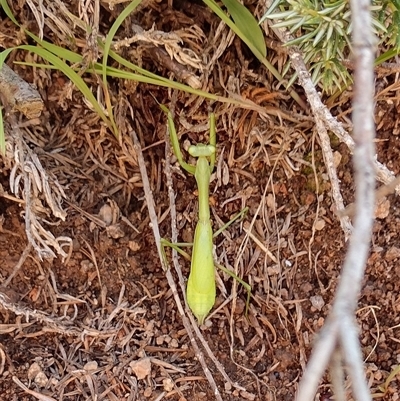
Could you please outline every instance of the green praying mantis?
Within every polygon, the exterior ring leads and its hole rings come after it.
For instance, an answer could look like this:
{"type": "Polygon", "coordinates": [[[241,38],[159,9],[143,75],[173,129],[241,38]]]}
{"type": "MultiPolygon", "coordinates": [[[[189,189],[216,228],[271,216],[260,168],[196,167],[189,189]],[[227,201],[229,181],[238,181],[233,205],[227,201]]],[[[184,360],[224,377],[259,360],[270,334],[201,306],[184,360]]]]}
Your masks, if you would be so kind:
{"type": "MultiPolygon", "coordinates": [[[[166,107],[161,105],[162,110],[167,113],[170,138],[174,153],[181,167],[190,174],[194,175],[198,190],[198,218],[193,243],[190,273],[187,283],[186,296],[187,302],[192,312],[197,319],[199,324],[202,325],[215,303],[216,295],[215,268],[213,256],[213,238],[248,211],[247,207],[238,213],[233,219],[213,234],[210,217],[209,192],[210,181],[216,158],[216,141],[215,114],[210,114],[210,135],[209,144],[199,144],[189,146],[188,153],[197,160],[195,166],[184,161],[175,127],[171,113],[166,107]]],[[[250,286],[237,277],[234,273],[222,267],[217,266],[239,281],[246,289],[248,294],[246,306],[246,315],[250,298],[250,286]]],[[[186,255],[176,246],[180,244],[174,244],[162,239],[162,245],[172,247],[180,253],[186,255]]]]}

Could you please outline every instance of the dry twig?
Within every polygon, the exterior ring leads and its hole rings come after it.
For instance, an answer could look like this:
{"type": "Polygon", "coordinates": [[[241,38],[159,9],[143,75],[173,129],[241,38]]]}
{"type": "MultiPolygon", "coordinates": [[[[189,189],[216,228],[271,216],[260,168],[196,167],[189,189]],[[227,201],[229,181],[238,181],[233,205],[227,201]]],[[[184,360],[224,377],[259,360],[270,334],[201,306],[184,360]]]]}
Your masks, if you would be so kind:
{"type": "MultiPolygon", "coordinates": [[[[337,210],[343,210],[345,207],[341,193],[332,151],[327,130],[332,128],[328,126],[328,114],[330,120],[334,120],[329,111],[323,103],[312,81],[311,76],[307,69],[299,49],[294,46],[287,48],[292,64],[298,75],[300,83],[304,89],[315,119],[317,132],[319,136],[325,164],[330,180],[332,188],[332,194],[337,210]]],[[[348,216],[339,216],[340,223],[347,239],[350,235],[352,228],[350,220],[348,216]]],[[[285,43],[291,39],[291,35],[286,31],[279,29],[274,29],[274,31],[281,40],[285,43]]],[[[339,126],[343,129],[335,119],[335,127],[339,126]]]]}
{"type": "Polygon", "coordinates": [[[18,124],[15,115],[11,114],[8,118],[10,126],[6,125],[8,134],[7,149],[5,160],[5,164],[12,166],[10,177],[10,187],[12,192],[17,196],[21,196],[25,202],[25,228],[28,240],[32,245],[40,258],[47,258],[56,257],[56,254],[61,255],[64,259],[67,258],[71,249],[72,240],[68,237],[61,237],[55,238],[54,235],[43,227],[46,221],[42,216],[50,216],[48,208],[57,219],[65,220],[66,214],[61,205],[62,199],[65,198],[65,194],[57,179],[45,170],[38,156],[28,145],[24,139],[23,133],[18,124]],[[65,246],[69,246],[69,253],[64,250],[65,246]],[[21,182],[23,182],[23,188],[21,188],[21,182]]]}
{"type": "Polygon", "coordinates": [[[28,394],[32,395],[40,401],[56,401],[53,397],[47,396],[38,392],[31,390],[26,386],[15,376],[12,377],[12,378],[14,382],[15,383],[28,394]]]}
{"type": "Polygon", "coordinates": [[[10,284],[12,280],[19,271],[23,265],[28,256],[32,248],[32,244],[28,243],[25,248],[18,262],[13,269],[13,270],[9,276],[2,284],[3,287],[8,287],[10,284]]]}
{"type": "Polygon", "coordinates": [[[97,335],[98,331],[94,329],[86,332],[79,328],[72,326],[70,327],[64,324],[60,318],[52,317],[43,312],[37,310],[33,310],[27,307],[21,306],[13,302],[4,294],[0,291],[0,307],[12,312],[18,316],[24,316],[28,322],[32,318],[39,322],[43,323],[46,327],[42,331],[50,332],[54,332],[68,336],[80,337],[86,334],[97,335]]]}

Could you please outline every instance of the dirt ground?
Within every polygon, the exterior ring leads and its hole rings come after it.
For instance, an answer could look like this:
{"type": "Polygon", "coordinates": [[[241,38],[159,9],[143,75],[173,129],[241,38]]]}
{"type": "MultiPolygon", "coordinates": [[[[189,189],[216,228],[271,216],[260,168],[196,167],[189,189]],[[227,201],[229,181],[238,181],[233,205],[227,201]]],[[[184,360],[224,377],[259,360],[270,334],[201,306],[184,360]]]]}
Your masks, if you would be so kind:
{"type": "MultiPolygon", "coordinates": [[[[41,118],[30,122],[19,116],[18,123],[28,150],[37,157],[50,178],[50,186],[65,191],[60,204],[65,213],[65,222],[51,214],[43,193],[35,193],[42,208],[36,219],[61,243],[67,257],[39,258],[36,251],[27,247],[24,194],[12,196],[13,161],[2,163],[0,182],[2,189],[0,244],[0,299],[0,400],[206,400],[215,399],[182,320],[157,252],[131,132],[133,128],[139,137],[156,209],[161,237],[171,238],[170,202],[165,172],[166,117],[156,102],[168,105],[175,99],[175,123],[184,143],[203,142],[207,137],[207,122],[210,108],[217,114],[218,154],[216,171],[211,184],[212,219],[215,230],[244,207],[250,208],[243,222],[235,223],[215,240],[217,260],[252,286],[252,297],[247,319],[245,313],[246,292],[227,275],[219,271],[217,304],[202,333],[210,349],[237,388],[226,381],[206,354],[205,359],[224,400],[292,400],[309,355],[314,337],[323,324],[333,298],[347,246],[334,209],[329,182],[310,111],[301,109],[277,84],[239,40],[228,41],[226,28],[218,39],[225,47],[211,69],[203,72],[204,86],[209,92],[224,95],[228,89],[268,109],[268,118],[261,118],[259,113],[150,85],[110,79],[110,94],[121,136],[117,140],[61,72],[12,64],[17,60],[41,61],[23,51],[14,51],[6,61],[23,79],[36,85],[46,105],[41,118]],[[19,269],[15,269],[26,249],[29,254],[19,269]]],[[[400,288],[399,245],[400,209],[397,196],[391,194],[381,202],[374,228],[373,241],[357,315],[371,393],[378,396],[391,371],[400,363],[400,288]]],[[[198,3],[176,2],[171,9],[166,2],[148,2],[118,30],[117,38],[132,37],[131,23],[139,24],[144,30],[176,31],[183,39],[182,45],[209,61],[216,51],[213,41],[219,20],[198,3]]],[[[396,174],[400,173],[397,75],[377,79],[376,123],[378,159],[396,174]]],[[[192,240],[197,210],[197,196],[194,178],[180,170],[172,157],[172,178],[180,242],[192,240]]],[[[345,204],[352,203],[354,193],[351,158],[348,148],[331,137],[345,204]]],[[[173,75],[154,55],[152,47],[141,42],[119,52],[126,58],[164,77],[173,75]]],[[[62,43],[51,24],[44,24],[44,38],[88,57],[93,53],[81,28],[70,26],[76,36],[69,44],[62,43]]],[[[2,45],[6,48],[29,42],[24,33],[2,14],[2,45]]],[[[21,1],[12,3],[15,18],[32,32],[38,33],[36,20],[28,5],[21,1]]],[[[105,35],[123,5],[114,5],[113,11],[103,2],[100,9],[99,35],[105,35]]],[[[351,92],[346,92],[330,109],[348,129],[351,92]]],[[[92,3],[82,12],[82,2],[73,1],[66,4],[72,14],[91,21],[92,3]]],[[[282,67],[286,57],[278,48],[268,49],[271,62],[282,67]]],[[[327,375],[315,399],[330,400],[330,381],[327,375]]],[[[398,400],[398,380],[394,377],[383,400],[398,400]]],[[[87,73],[83,76],[96,94],[101,79],[87,73]]],[[[188,274],[189,263],[180,260],[185,278],[188,274]]],[[[294,87],[302,97],[301,87],[294,87]]]]}

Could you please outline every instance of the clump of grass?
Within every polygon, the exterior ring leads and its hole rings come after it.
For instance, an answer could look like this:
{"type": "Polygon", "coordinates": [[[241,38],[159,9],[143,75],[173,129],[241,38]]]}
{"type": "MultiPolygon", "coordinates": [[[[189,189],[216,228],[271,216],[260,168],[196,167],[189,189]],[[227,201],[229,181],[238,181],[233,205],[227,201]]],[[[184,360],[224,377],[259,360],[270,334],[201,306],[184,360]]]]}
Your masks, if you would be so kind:
{"type": "MultiPolygon", "coordinates": [[[[272,27],[289,29],[295,38],[287,43],[286,46],[295,45],[299,46],[304,53],[305,62],[309,63],[314,83],[319,85],[329,94],[345,89],[352,81],[351,76],[342,62],[350,57],[351,41],[350,5],[348,0],[328,0],[323,2],[316,0],[276,0],[262,17],[261,22],[267,19],[275,21],[272,27]]],[[[384,61],[400,52],[400,0],[376,0],[371,4],[372,21],[375,33],[379,40],[380,49],[390,49],[381,55],[377,63],[384,61]]],[[[290,79],[293,83],[295,76],[290,79]]]]}

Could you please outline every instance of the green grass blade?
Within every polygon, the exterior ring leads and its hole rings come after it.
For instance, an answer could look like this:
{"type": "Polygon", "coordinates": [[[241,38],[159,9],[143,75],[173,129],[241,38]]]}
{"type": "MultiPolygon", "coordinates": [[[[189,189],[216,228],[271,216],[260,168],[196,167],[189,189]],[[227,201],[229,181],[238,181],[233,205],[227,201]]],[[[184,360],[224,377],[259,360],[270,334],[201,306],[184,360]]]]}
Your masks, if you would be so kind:
{"type": "MultiPolygon", "coordinates": [[[[203,96],[209,99],[218,100],[219,97],[210,93],[195,89],[189,86],[157,75],[141,68],[125,59],[114,52],[110,51],[110,56],[116,61],[125,67],[129,69],[137,72],[140,77],[140,82],[144,82],[162,86],[171,88],[176,89],[182,90],[189,93],[198,95],[203,96]]],[[[115,71],[115,69],[108,67],[108,71],[115,71]]],[[[124,71],[120,71],[120,72],[124,73],[124,71]]]]}
{"type": "MultiPolygon", "coordinates": [[[[133,79],[138,81],[184,91],[184,92],[201,96],[207,99],[215,100],[221,102],[234,104],[246,108],[262,112],[263,108],[250,101],[241,98],[225,97],[213,94],[208,92],[193,88],[189,86],[157,75],[141,68],[125,59],[114,52],[110,51],[109,55],[116,61],[129,69],[140,73],[139,74],[135,74],[117,69],[112,67],[107,68],[107,75],[118,77],[120,73],[125,79],[133,79]]],[[[97,68],[96,64],[95,68],[97,68]]]]}
{"type": "Polygon", "coordinates": [[[107,65],[108,57],[111,47],[112,41],[117,31],[123,22],[136,7],[140,4],[142,0],[133,0],[119,15],[111,27],[107,35],[103,50],[102,69],[103,86],[104,94],[106,105],[108,112],[114,131],[117,132],[117,128],[113,116],[113,112],[109,93],[108,89],[107,74],[107,65]]]}
{"type": "MultiPolygon", "coordinates": [[[[253,53],[260,61],[264,59],[265,61],[265,57],[263,55],[243,33],[238,27],[233,20],[231,20],[223,10],[219,6],[214,0],[202,0],[222,21],[228,25],[231,30],[248,46],[253,53]]],[[[275,70],[278,75],[280,74],[275,70]]],[[[272,69],[274,67],[271,65],[272,69]]]]}
{"type": "Polygon", "coordinates": [[[102,62],[103,70],[103,81],[106,85],[107,81],[107,77],[106,72],[108,56],[111,48],[112,41],[117,31],[123,22],[129,15],[130,13],[134,11],[136,7],[140,4],[142,0],[133,0],[119,15],[111,27],[109,32],[107,35],[106,40],[104,44],[103,51],[103,58],[102,62]]]}
{"type": "Polygon", "coordinates": [[[72,51],[53,44],[49,42],[40,39],[36,36],[32,34],[27,32],[30,37],[36,41],[38,45],[39,45],[51,53],[52,53],[61,59],[69,62],[75,64],[80,63],[78,64],[83,64],[83,57],[80,55],[72,51]]]}
{"type": "MultiPolygon", "coordinates": [[[[283,79],[281,75],[276,69],[250,41],[243,35],[241,31],[234,22],[234,21],[230,19],[214,0],[203,0],[204,3],[232,30],[235,34],[239,36],[242,41],[246,43],[246,44],[255,56],[272,74],[279,82],[283,82],[283,79]]],[[[304,110],[308,107],[303,100],[299,96],[294,90],[289,91],[291,96],[304,110]]]]}
{"type": "Polygon", "coordinates": [[[385,52],[381,55],[375,59],[375,66],[377,66],[396,56],[400,53],[400,49],[393,48],[385,52]]]}
{"type": "Polygon", "coordinates": [[[266,47],[263,33],[260,27],[255,18],[245,6],[241,4],[238,0],[222,0],[222,1],[228,10],[238,28],[247,39],[248,41],[252,42],[253,46],[261,53],[263,57],[266,57],[266,47]]]}
{"type": "MultiPolygon", "coordinates": [[[[144,71],[148,73],[148,76],[108,66],[106,71],[108,77],[137,81],[143,83],[175,89],[183,91],[187,93],[194,94],[212,100],[218,101],[224,103],[228,103],[237,105],[241,107],[261,112],[263,112],[263,108],[250,101],[240,98],[232,98],[216,95],[203,91],[195,89],[191,87],[156,75],[145,70],[144,71]]],[[[32,66],[39,68],[52,69],[57,69],[57,67],[53,65],[23,62],[15,62],[16,64],[32,66]]],[[[93,67],[89,68],[86,72],[98,75],[101,75],[103,71],[103,65],[97,62],[93,67]]],[[[128,65],[132,64],[131,66],[139,70],[142,69],[122,58],[128,65]]],[[[119,59],[120,56],[116,57],[119,59]]],[[[79,60],[77,62],[79,65],[79,60]]]]}
{"type": "Polygon", "coordinates": [[[0,0],[0,4],[8,18],[15,24],[18,26],[20,26],[14,16],[7,2],[7,0],[0,0]]]}
{"type": "MultiPolygon", "coordinates": [[[[103,53],[108,55],[102,59],[102,63],[96,63],[85,72],[103,76],[104,81],[104,75],[113,77],[126,79],[179,90],[209,99],[225,103],[229,103],[260,112],[265,111],[262,107],[257,105],[253,102],[239,97],[226,97],[213,94],[201,90],[195,89],[189,86],[157,75],[137,66],[120,56],[110,49],[112,38],[112,34],[107,37],[109,44],[108,51],[105,50],[105,44],[99,43],[100,48],[103,48],[103,53]],[[130,71],[126,71],[116,68],[107,66],[107,58],[110,57],[130,71]]],[[[51,65],[17,62],[21,64],[35,66],[43,68],[51,68],[60,69],[64,74],[68,76],[71,80],[83,94],[110,129],[117,135],[118,133],[112,122],[106,115],[89,88],[80,76],[75,70],[67,65],[66,62],[80,66],[84,63],[82,56],[67,49],[63,48],[41,39],[28,31],[25,30],[26,34],[30,36],[40,47],[31,46],[27,47],[19,47],[32,52],[41,53],[46,61],[50,62],[51,65]]],[[[123,12],[113,25],[114,30],[117,31],[117,25],[126,17],[124,13],[128,15],[141,2],[138,0],[134,0],[123,12]]],[[[4,4],[10,14],[10,18],[19,26],[12,14],[5,0],[0,0],[0,5],[4,4]]],[[[236,25],[226,16],[230,23],[234,26],[236,25]]],[[[4,52],[4,56],[8,55],[4,52]]]]}
{"type": "MultiPolygon", "coordinates": [[[[142,69],[134,64],[131,63],[115,53],[110,52],[110,56],[127,68],[137,71],[144,71],[146,75],[136,74],[130,71],[126,71],[111,67],[107,67],[107,75],[119,78],[122,78],[169,88],[180,90],[192,94],[203,97],[207,99],[218,101],[224,103],[230,103],[248,109],[254,110],[262,113],[264,111],[263,107],[257,105],[253,102],[242,98],[239,96],[235,97],[226,97],[213,94],[208,92],[193,88],[189,86],[157,75],[142,69]]],[[[96,64],[94,69],[103,68],[96,64]]]]}
{"type": "Polygon", "coordinates": [[[5,60],[10,53],[14,50],[14,48],[10,48],[5,50],[0,53],[0,69],[1,69],[5,61],[5,60]]]}

